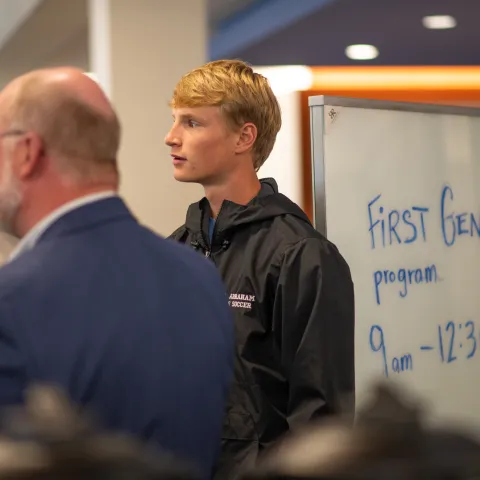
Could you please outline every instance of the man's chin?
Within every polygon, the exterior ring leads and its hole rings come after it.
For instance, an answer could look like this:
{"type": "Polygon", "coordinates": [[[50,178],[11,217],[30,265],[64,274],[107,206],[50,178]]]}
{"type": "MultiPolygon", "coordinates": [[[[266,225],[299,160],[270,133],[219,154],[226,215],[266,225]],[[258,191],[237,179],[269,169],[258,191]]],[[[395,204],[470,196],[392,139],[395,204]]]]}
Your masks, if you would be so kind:
{"type": "Polygon", "coordinates": [[[186,183],[200,183],[200,179],[192,175],[188,175],[183,172],[174,171],[174,179],[179,182],[186,183]]]}

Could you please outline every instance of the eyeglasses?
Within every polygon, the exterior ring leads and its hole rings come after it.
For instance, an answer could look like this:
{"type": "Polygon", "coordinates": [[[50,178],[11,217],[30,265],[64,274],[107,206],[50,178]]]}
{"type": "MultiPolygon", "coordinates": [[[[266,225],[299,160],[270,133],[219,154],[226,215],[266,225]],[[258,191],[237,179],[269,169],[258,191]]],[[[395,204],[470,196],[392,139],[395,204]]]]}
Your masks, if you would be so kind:
{"type": "Polygon", "coordinates": [[[0,132],[0,138],[5,138],[11,136],[18,136],[27,133],[26,131],[17,129],[11,129],[13,130],[8,130],[4,132],[0,132]]]}

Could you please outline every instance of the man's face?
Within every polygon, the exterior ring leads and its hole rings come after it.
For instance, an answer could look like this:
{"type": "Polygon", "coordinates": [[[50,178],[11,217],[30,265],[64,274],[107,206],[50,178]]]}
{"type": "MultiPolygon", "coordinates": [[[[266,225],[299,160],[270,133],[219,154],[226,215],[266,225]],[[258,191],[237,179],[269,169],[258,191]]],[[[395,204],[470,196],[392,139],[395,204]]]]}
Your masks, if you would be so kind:
{"type": "Polygon", "coordinates": [[[205,186],[219,183],[225,180],[228,176],[237,167],[236,149],[239,137],[228,125],[219,107],[197,107],[193,108],[178,108],[173,110],[174,124],[165,139],[166,144],[170,147],[174,170],[174,179],[183,182],[196,182],[205,186]]]}

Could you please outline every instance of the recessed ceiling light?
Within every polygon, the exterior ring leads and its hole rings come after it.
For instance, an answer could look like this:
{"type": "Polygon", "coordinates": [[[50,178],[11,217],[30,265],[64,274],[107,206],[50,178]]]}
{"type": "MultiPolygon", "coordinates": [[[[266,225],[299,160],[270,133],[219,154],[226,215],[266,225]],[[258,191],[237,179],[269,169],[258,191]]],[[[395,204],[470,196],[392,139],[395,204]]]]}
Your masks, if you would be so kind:
{"type": "Polygon", "coordinates": [[[457,23],[454,17],[447,15],[435,15],[431,16],[425,16],[422,21],[424,27],[430,29],[450,29],[456,27],[457,23]]]}
{"type": "Polygon", "coordinates": [[[375,46],[366,44],[358,44],[354,45],[351,45],[346,48],[345,53],[347,57],[353,60],[370,60],[375,58],[379,55],[379,51],[375,46]]]}

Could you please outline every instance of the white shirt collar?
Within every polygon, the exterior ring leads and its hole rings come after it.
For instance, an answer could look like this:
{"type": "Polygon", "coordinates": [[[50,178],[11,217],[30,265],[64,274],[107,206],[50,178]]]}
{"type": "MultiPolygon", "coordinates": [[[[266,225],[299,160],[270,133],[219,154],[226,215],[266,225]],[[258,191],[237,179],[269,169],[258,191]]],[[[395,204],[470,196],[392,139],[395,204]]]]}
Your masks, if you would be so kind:
{"type": "Polygon", "coordinates": [[[117,196],[116,192],[112,191],[104,191],[99,193],[91,194],[78,198],[65,204],[51,212],[51,213],[36,224],[18,243],[10,255],[8,260],[9,262],[16,258],[25,252],[32,249],[46,230],[59,219],[66,214],[82,206],[107,198],[117,196]]]}

